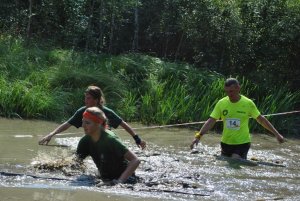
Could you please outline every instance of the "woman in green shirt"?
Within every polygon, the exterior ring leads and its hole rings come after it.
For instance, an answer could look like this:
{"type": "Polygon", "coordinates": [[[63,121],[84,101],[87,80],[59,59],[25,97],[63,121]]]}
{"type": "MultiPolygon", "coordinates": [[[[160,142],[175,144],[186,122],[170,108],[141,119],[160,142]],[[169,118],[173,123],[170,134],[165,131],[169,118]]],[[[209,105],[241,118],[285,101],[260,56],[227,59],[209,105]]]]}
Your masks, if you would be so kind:
{"type": "Polygon", "coordinates": [[[87,156],[91,156],[98,169],[100,174],[100,178],[105,181],[112,180],[116,183],[125,183],[129,177],[133,175],[140,162],[136,155],[127,148],[118,138],[114,133],[107,129],[107,120],[105,114],[97,107],[91,107],[87,108],[83,114],[82,122],[82,126],[86,135],[81,139],[78,145],[76,153],[79,159],[82,160],[86,158],[87,156]]]}

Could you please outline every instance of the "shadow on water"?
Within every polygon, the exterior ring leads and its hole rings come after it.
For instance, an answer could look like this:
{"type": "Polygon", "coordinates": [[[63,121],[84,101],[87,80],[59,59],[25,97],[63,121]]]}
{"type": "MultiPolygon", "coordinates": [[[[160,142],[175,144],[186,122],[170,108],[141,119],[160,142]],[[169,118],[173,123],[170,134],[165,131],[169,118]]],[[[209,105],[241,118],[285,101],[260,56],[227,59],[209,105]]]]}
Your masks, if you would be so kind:
{"type": "MultiPolygon", "coordinates": [[[[82,134],[57,136],[48,146],[41,146],[37,144],[39,138],[57,126],[52,123],[39,121],[1,120],[0,127],[0,193],[7,201],[11,198],[27,200],[38,200],[44,196],[44,200],[145,200],[277,200],[281,199],[288,200],[298,200],[300,195],[299,154],[300,149],[299,140],[292,140],[279,146],[275,139],[265,135],[257,135],[253,136],[252,148],[249,153],[249,161],[231,161],[220,157],[219,146],[220,135],[216,134],[206,135],[196,149],[191,152],[188,147],[193,137],[193,131],[178,128],[143,130],[139,131],[140,136],[148,142],[148,148],[143,151],[136,147],[131,138],[122,130],[115,131],[122,139],[126,145],[138,155],[142,162],[135,174],[141,178],[137,184],[104,185],[97,179],[97,170],[91,159],[87,159],[82,167],[75,166],[71,161],[78,142],[82,134]]],[[[79,133],[80,129],[74,129],[67,132],[79,133]]]]}

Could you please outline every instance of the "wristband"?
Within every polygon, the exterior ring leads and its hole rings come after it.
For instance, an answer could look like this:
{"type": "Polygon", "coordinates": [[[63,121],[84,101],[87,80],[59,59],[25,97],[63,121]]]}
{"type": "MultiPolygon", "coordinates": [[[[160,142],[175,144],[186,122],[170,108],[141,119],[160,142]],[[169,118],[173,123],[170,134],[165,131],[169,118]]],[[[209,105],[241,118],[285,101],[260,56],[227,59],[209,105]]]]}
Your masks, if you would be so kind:
{"type": "Polygon", "coordinates": [[[201,140],[199,139],[203,136],[200,132],[196,132],[195,134],[195,138],[199,140],[201,140]]]}
{"type": "Polygon", "coordinates": [[[138,146],[141,142],[141,140],[139,136],[138,135],[134,135],[133,138],[135,141],[137,145],[138,143],[138,146]]]}

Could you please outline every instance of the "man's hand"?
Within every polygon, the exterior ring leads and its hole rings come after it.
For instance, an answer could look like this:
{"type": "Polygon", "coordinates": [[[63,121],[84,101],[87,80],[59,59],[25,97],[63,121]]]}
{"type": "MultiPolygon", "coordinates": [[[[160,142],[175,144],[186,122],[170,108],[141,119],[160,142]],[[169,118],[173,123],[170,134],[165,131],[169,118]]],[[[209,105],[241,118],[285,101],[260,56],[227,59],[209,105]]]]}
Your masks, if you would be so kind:
{"type": "Polygon", "coordinates": [[[200,140],[201,139],[195,138],[192,142],[190,146],[190,149],[193,149],[195,144],[197,145],[195,146],[197,146],[200,140]]]}
{"type": "Polygon", "coordinates": [[[200,140],[203,135],[199,132],[196,132],[195,135],[195,139],[193,140],[191,145],[190,146],[191,150],[192,148],[193,150],[195,143],[196,145],[197,146],[200,140]]]}

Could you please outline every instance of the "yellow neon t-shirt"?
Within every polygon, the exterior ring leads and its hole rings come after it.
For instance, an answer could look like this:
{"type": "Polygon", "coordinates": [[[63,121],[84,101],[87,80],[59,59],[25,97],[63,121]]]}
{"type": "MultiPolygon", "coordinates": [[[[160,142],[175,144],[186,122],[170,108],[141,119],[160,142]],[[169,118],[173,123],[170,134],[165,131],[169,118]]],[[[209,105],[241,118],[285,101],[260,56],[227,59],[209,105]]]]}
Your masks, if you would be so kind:
{"type": "Polygon", "coordinates": [[[223,98],[219,100],[210,116],[215,119],[223,119],[223,132],[221,141],[226,144],[234,145],[246,143],[251,142],[251,138],[248,125],[250,116],[255,119],[261,114],[252,100],[242,95],[241,94],[241,98],[238,102],[234,103],[230,101],[228,96],[223,98]]]}

